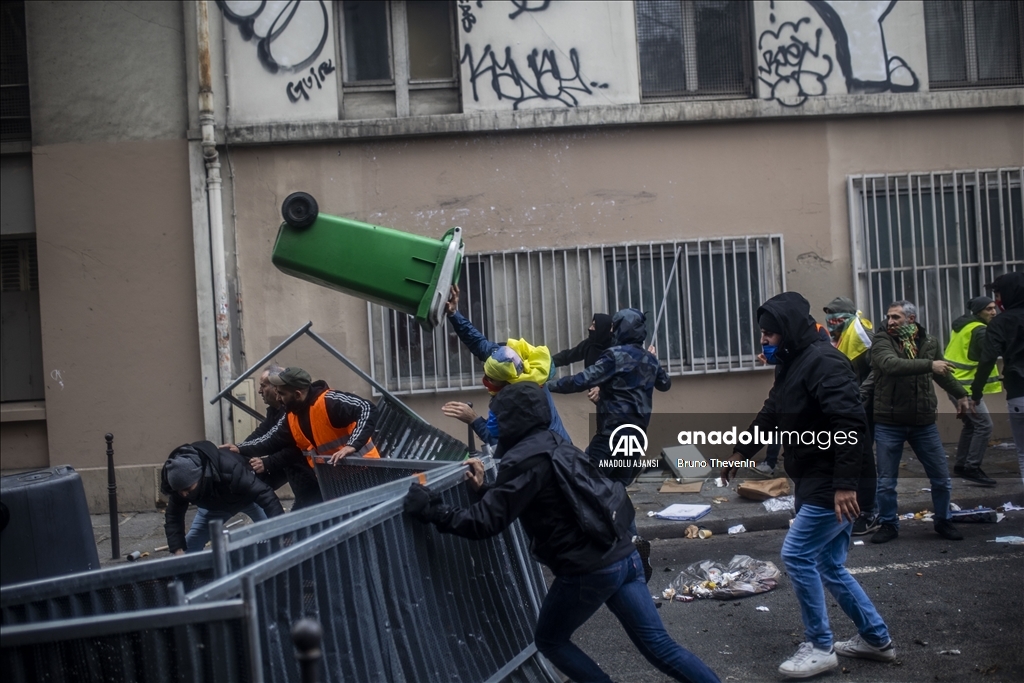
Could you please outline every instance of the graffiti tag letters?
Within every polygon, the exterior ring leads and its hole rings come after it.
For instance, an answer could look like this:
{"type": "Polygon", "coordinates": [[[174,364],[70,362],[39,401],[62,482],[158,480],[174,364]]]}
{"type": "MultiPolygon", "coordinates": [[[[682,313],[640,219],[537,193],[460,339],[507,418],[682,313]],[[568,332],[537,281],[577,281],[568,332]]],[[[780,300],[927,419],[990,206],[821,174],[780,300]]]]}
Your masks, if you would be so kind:
{"type": "Polygon", "coordinates": [[[309,70],[309,75],[292,82],[289,82],[286,88],[286,93],[289,99],[292,103],[296,103],[303,99],[307,101],[314,85],[318,90],[321,89],[326,76],[334,72],[335,68],[332,60],[328,59],[327,61],[323,62],[315,69],[311,67],[309,70]]]}

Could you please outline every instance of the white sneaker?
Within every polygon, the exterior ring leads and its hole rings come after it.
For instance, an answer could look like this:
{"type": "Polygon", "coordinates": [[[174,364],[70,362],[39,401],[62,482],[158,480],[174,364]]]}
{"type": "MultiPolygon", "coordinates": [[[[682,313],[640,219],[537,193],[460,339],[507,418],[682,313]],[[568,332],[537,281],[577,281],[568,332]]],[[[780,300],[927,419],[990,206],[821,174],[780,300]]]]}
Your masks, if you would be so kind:
{"type": "Polygon", "coordinates": [[[800,679],[807,678],[829,671],[838,667],[838,660],[835,653],[832,649],[826,651],[816,648],[812,643],[804,642],[798,648],[794,655],[780,665],[778,669],[779,673],[788,678],[796,678],[800,679]]]}
{"type": "Polygon", "coordinates": [[[884,646],[878,647],[870,645],[858,634],[848,641],[834,642],[834,650],[839,655],[847,657],[869,659],[877,661],[888,662],[894,661],[896,657],[894,646],[891,639],[884,646]]]}

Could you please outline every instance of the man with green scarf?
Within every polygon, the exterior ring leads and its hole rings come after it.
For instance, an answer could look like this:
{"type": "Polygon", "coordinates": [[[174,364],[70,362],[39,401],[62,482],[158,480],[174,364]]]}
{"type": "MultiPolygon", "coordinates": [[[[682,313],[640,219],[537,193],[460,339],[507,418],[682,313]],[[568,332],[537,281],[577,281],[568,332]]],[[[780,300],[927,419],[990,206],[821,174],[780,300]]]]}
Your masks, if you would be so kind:
{"type": "Polygon", "coordinates": [[[877,492],[880,528],[871,538],[873,543],[884,543],[897,538],[899,526],[896,487],[904,445],[908,441],[930,480],[935,532],[947,540],[963,540],[963,535],[952,525],[950,511],[951,483],[947,461],[936,424],[937,400],[932,380],[956,399],[958,415],[974,411],[973,404],[962,385],[950,374],[953,366],[944,359],[939,341],[916,322],[917,308],[912,302],[901,300],[890,304],[887,313],[887,328],[874,334],[871,361],[874,374],[873,409],[878,481],[877,492]]]}

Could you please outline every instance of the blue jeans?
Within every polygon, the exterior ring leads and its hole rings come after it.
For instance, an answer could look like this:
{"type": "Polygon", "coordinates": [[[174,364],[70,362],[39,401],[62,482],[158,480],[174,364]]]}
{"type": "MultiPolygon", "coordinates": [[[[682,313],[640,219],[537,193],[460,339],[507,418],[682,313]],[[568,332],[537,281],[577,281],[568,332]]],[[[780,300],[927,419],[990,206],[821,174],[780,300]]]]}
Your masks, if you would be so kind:
{"type": "Polygon", "coordinates": [[[241,513],[246,515],[254,522],[265,520],[267,516],[263,509],[254,502],[232,511],[212,511],[199,507],[185,540],[187,552],[197,552],[203,550],[210,537],[209,522],[218,519],[226,521],[236,514],[241,513]]]}
{"type": "Polygon", "coordinates": [[[630,556],[589,574],[556,577],[542,605],[536,629],[535,640],[539,651],[576,683],[612,682],[597,664],[569,639],[604,603],[621,623],[629,637],[642,655],[661,672],[677,680],[692,683],[717,683],[720,679],[700,659],[676,643],[666,632],[646,584],[639,554],[634,551],[630,556]]]}
{"type": "Polygon", "coordinates": [[[781,554],[798,600],[805,629],[805,640],[826,651],[832,647],[833,637],[828,618],[823,587],[826,587],[846,614],[853,620],[861,637],[871,645],[884,646],[890,640],[887,627],[863,589],[844,566],[851,537],[852,525],[849,521],[837,522],[834,510],[805,504],[800,509],[784,541],[781,554]]]}
{"type": "Polygon", "coordinates": [[[947,457],[941,442],[936,424],[921,426],[892,425],[876,423],[875,432],[878,483],[876,488],[880,522],[898,527],[897,495],[896,490],[904,444],[908,442],[923,467],[930,482],[935,521],[950,519],[951,481],[948,470],[947,457]]]}

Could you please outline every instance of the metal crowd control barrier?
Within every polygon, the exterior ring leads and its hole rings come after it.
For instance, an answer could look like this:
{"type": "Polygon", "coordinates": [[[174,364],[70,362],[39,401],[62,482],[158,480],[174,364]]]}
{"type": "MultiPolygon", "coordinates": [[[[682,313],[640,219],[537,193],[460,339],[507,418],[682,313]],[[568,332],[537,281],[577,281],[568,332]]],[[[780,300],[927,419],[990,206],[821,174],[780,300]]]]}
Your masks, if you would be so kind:
{"type": "MultiPolygon", "coordinates": [[[[529,559],[526,540],[518,523],[488,541],[475,542],[437,533],[433,528],[407,519],[402,513],[403,499],[415,472],[451,504],[469,504],[462,481],[467,467],[453,463],[353,460],[321,474],[341,491],[401,473],[407,475],[304,510],[302,515],[287,515],[219,535],[214,551],[4,588],[0,668],[6,681],[208,680],[223,681],[298,681],[298,666],[291,655],[290,625],[300,617],[316,617],[323,625],[327,681],[433,680],[553,682],[558,679],[537,653],[531,637],[545,589],[539,567],[529,559]],[[187,597],[184,583],[166,583],[177,575],[192,581],[187,597]]],[[[487,458],[488,478],[493,477],[493,463],[487,458]]]]}
{"type": "Polygon", "coordinates": [[[256,617],[244,600],[234,599],[197,606],[188,605],[146,610],[125,614],[107,615],[5,627],[0,638],[0,667],[5,683],[34,683],[38,682],[69,683],[122,681],[219,683],[223,681],[253,681],[254,662],[259,662],[259,653],[251,647],[252,624],[256,617]]]}
{"type": "Polygon", "coordinates": [[[304,509],[301,515],[289,514],[212,536],[215,541],[213,551],[166,558],[3,587],[0,591],[0,625],[22,624],[166,607],[175,604],[167,584],[179,580],[187,593],[215,579],[285,549],[294,542],[300,541],[377,504],[406,493],[411,474],[454,466],[450,463],[419,462],[348,458],[335,467],[321,465],[320,478],[327,499],[347,494],[344,500],[333,500],[304,509]]]}
{"type": "MultiPolygon", "coordinates": [[[[289,625],[301,617],[315,618],[323,625],[323,657],[328,681],[550,681],[558,680],[547,664],[537,656],[532,636],[545,587],[540,570],[529,558],[526,541],[518,523],[487,541],[471,541],[437,532],[433,527],[415,522],[402,513],[405,492],[351,518],[188,594],[185,600],[194,605],[233,599],[241,593],[247,579],[253,582],[264,675],[272,681],[299,681],[299,668],[290,653],[289,625]]],[[[470,502],[462,482],[466,467],[452,466],[427,472],[428,484],[450,504],[465,506],[470,502]]],[[[407,488],[408,479],[395,482],[407,488]]]]}

